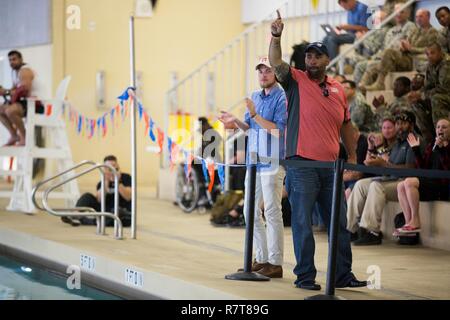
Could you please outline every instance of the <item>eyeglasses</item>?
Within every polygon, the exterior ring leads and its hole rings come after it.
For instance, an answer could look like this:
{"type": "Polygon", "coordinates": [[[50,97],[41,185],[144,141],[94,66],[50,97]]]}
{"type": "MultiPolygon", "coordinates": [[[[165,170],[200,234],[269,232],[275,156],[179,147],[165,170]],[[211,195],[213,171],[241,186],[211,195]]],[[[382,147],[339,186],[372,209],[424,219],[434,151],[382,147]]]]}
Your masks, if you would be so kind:
{"type": "Polygon", "coordinates": [[[323,82],[319,84],[319,86],[322,90],[322,93],[324,97],[329,97],[329,91],[327,87],[326,88],[326,84],[327,83],[323,82]]]}

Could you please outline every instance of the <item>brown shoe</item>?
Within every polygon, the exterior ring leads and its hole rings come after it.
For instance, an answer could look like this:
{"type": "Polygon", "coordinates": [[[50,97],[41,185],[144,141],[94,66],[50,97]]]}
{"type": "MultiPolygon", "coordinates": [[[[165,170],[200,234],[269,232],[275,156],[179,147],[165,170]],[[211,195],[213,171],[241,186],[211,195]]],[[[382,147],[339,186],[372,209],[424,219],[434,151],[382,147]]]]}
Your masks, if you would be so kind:
{"type": "MultiPolygon", "coordinates": [[[[270,263],[258,263],[255,259],[252,265],[252,270],[250,271],[255,272],[256,272],[262,269],[267,265],[270,263]]],[[[244,270],[245,269],[242,268],[238,269],[238,272],[243,272],[244,270]]]]}
{"type": "Polygon", "coordinates": [[[273,265],[269,263],[267,263],[267,264],[265,267],[258,271],[259,274],[266,276],[270,278],[282,278],[283,276],[283,271],[282,266],[277,265],[273,265]]]}

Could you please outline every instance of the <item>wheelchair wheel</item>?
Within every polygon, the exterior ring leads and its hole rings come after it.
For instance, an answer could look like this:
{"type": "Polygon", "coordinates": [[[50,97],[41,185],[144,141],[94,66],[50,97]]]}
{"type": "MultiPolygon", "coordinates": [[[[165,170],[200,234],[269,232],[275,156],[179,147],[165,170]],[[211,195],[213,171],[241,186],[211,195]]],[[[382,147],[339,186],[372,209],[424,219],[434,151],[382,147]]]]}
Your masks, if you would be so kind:
{"type": "Polygon", "coordinates": [[[178,171],[176,183],[176,194],[178,206],[186,213],[190,213],[196,208],[199,199],[200,189],[200,183],[198,175],[196,171],[192,170],[187,180],[182,166],[178,171]]]}

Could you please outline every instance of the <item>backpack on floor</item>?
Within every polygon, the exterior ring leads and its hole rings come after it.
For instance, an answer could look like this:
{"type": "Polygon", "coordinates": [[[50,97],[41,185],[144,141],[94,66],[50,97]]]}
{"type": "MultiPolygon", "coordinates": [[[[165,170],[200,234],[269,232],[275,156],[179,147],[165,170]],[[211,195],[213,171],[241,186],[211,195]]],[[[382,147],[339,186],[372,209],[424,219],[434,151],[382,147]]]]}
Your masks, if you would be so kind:
{"type": "MultiPolygon", "coordinates": [[[[409,233],[411,234],[406,234],[397,236],[398,240],[398,244],[403,245],[415,245],[419,244],[419,233],[409,233]]],[[[406,222],[404,217],[403,212],[401,212],[396,215],[394,219],[395,229],[400,228],[404,226],[406,222]]]]}

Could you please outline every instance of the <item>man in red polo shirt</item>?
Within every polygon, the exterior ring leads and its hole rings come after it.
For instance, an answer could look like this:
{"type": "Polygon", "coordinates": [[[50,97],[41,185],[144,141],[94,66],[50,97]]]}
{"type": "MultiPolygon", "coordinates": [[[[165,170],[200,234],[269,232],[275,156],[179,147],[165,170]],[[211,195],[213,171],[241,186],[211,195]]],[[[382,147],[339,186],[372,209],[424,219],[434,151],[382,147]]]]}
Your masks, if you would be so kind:
{"type": "MultiPolygon", "coordinates": [[[[349,162],[356,163],[355,154],[356,148],[353,136],[348,105],[343,88],[337,81],[325,74],[326,68],[330,61],[328,50],[324,44],[317,42],[310,44],[305,51],[306,72],[294,69],[281,59],[281,36],[284,25],[278,12],[278,18],[271,25],[272,38],[269,51],[270,64],[275,68],[276,77],[285,90],[288,103],[288,116],[286,136],[286,158],[316,161],[334,161],[338,158],[340,136],[349,154],[349,162]]],[[[311,224],[313,208],[317,201],[323,220],[329,231],[331,213],[334,170],[330,169],[287,167],[286,186],[292,210],[292,227],[294,247],[297,263],[294,272],[297,277],[295,284],[299,288],[311,290],[321,290],[320,285],[315,282],[316,270],[314,263],[315,244],[311,224]]],[[[340,212],[340,230],[338,240],[338,249],[336,287],[363,287],[367,285],[367,281],[358,281],[351,270],[352,260],[350,241],[350,234],[346,229],[346,204],[342,193],[342,206],[340,212]]]]}

